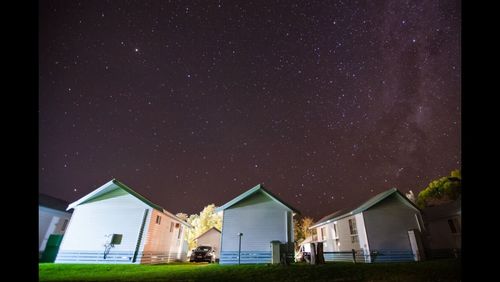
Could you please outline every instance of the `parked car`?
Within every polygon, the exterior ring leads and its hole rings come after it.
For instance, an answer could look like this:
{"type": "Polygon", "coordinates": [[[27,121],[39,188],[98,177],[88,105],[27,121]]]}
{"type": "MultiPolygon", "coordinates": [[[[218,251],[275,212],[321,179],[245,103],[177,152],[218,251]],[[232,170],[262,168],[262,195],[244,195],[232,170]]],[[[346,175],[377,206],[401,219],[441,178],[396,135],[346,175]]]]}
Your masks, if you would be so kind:
{"type": "Polygon", "coordinates": [[[210,263],[215,262],[215,250],[210,246],[200,246],[193,250],[190,257],[190,262],[206,262],[210,263]]]}

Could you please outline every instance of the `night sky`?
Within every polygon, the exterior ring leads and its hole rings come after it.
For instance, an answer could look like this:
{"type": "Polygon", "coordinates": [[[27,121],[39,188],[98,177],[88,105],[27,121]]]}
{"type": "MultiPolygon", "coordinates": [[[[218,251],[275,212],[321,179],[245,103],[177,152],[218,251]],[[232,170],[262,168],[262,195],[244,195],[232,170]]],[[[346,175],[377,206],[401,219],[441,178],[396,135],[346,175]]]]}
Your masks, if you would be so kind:
{"type": "Polygon", "coordinates": [[[390,1],[220,1],[39,1],[39,192],[72,202],[115,178],[172,212],[198,213],[207,204],[221,205],[259,183],[308,216],[316,219],[392,187],[417,193],[431,181],[461,167],[461,1],[390,1]]]}

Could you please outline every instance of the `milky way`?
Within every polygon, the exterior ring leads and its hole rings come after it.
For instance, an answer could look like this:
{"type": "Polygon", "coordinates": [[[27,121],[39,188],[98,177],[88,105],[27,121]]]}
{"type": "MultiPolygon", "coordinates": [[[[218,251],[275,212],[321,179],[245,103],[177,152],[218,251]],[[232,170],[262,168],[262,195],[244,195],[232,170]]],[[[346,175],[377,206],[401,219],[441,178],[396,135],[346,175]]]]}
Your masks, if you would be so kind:
{"type": "Polygon", "coordinates": [[[39,17],[39,191],[72,202],[115,177],[171,212],[196,213],[209,203],[220,205],[259,183],[305,214],[315,219],[392,187],[417,193],[433,180],[461,166],[461,62],[460,58],[461,6],[460,1],[393,1],[214,1],[40,1],[39,17]]]}

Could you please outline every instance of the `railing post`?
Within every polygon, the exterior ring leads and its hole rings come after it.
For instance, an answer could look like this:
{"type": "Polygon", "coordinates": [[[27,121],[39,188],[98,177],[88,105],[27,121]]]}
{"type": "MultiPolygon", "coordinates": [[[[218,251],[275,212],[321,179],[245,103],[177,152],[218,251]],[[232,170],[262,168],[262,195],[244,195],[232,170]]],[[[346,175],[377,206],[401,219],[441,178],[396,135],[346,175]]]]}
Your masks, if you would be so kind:
{"type": "Polygon", "coordinates": [[[236,234],[239,236],[239,242],[238,257],[238,265],[240,265],[241,257],[241,238],[243,234],[244,233],[240,233],[236,234]]]}

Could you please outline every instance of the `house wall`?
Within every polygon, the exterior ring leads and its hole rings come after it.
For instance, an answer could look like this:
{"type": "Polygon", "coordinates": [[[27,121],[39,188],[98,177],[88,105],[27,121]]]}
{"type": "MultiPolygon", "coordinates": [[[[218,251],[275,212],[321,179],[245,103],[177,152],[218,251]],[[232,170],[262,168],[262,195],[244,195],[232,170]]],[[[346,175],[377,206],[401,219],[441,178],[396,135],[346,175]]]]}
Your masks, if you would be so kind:
{"type": "Polygon", "coordinates": [[[211,246],[215,248],[215,252],[216,258],[220,258],[220,249],[221,233],[216,230],[212,229],[209,230],[209,231],[204,234],[196,240],[197,246],[211,246]]]}
{"type": "Polygon", "coordinates": [[[428,240],[429,248],[434,250],[445,249],[455,249],[453,248],[461,249],[461,220],[460,216],[456,215],[454,216],[450,216],[435,220],[427,221],[427,231],[429,234],[428,240]],[[453,234],[448,223],[449,218],[450,220],[456,219],[455,223],[459,223],[457,227],[456,225],[457,233],[453,234]]]}
{"type": "Polygon", "coordinates": [[[419,225],[414,215],[420,213],[419,211],[405,203],[394,194],[364,212],[365,224],[371,250],[395,249],[396,250],[411,250],[408,234],[408,229],[419,229],[419,225]]]}
{"type": "Polygon", "coordinates": [[[291,212],[287,208],[271,199],[262,192],[257,192],[231,207],[224,210],[223,217],[221,252],[220,264],[226,264],[237,263],[239,237],[237,233],[243,233],[241,240],[241,263],[271,263],[271,241],[276,240],[282,243],[288,242],[287,237],[293,241],[293,228],[291,212]]]}
{"type": "MultiPolygon", "coordinates": [[[[145,213],[147,210],[147,215],[144,228],[142,233],[143,237],[148,230],[150,221],[152,208],[128,193],[120,189],[116,189],[87,203],[80,204],[75,209],[62,242],[55,263],[132,263],[145,213]],[[121,234],[123,235],[121,244],[113,246],[110,251],[106,259],[104,259],[104,246],[109,234],[121,234]]],[[[144,238],[140,239],[139,252],[143,249],[145,242],[144,238]]],[[[142,261],[140,252],[135,263],[142,261]]]]}
{"type": "MultiPolygon", "coordinates": [[[[355,218],[355,216],[351,216],[317,227],[316,229],[318,236],[318,241],[323,242],[324,246],[324,252],[330,252],[351,251],[352,249],[359,250],[360,246],[359,242],[357,243],[352,243],[349,225],[349,219],[355,218]],[[327,236],[325,241],[321,239],[321,230],[322,226],[326,228],[326,232],[327,236]],[[335,236],[334,227],[335,222],[338,234],[335,236]],[[338,241],[335,240],[338,236],[338,241]],[[337,242],[340,244],[335,244],[337,242]]],[[[359,238],[360,229],[358,225],[358,238],[359,238]]],[[[357,225],[359,224],[357,220],[356,222],[357,225]]]]}
{"type": "Polygon", "coordinates": [[[149,227],[147,233],[145,234],[144,241],[145,241],[141,263],[158,263],[176,261],[182,261],[186,260],[187,250],[183,248],[183,242],[185,239],[185,227],[177,220],[157,210],[153,209],[152,214],[149,220],[149,227]],[[156,223],[158,215],[160,218],[160,222],[156,223]],[[179,232],[181,233],[179,237],[179,232]]]}
{"type": "Polygon", "coordinates": [[[405,200],[401,199],[398,194],[394,194],[363,212],[370,250],[379,252],[380,256],[372,258],[375,260],[381,260],[400,261],[413,260],[413,255],[408,234],[408,230],[413,229],[419,230],[420,227],[416,217],[421,218],[420,212],[405,200]]]}
{"type": "Polygon", "coordinates": [[[65,230],[63,229],[65,221],[69,221],[65,224],[67,229],[71,216],[71,213],[66,212],[53,209],[42,206],[39,206],[39,254],[41,254],[45,249],[47,241],[51,234],[64,234],[65,230]]]}
{"type": "MultiPolygon", "coordinates": [[[[356,261],[372,262],[381,261],[410,261],[415,259],[412,251],[408,234],[408,229],[415,229],[420,230],[422,223],[420,212],[405,200],[401,199],[397,193],[392,195],[361,213],[346,217],[330,223],[317,227],[318,241],[324,242],[324,252],[347,252],[353,249],[357,250],[356,261]],[[356,219],[358,242],[352,244],[349,224],[349,219],[356,219]],[[336,235],[333,227],[336,222],[337,227],[338,239],[339,246],[335,240],[336,235]],[[326,239],[322,240],[321,235],[321,228],[325,228],[326,234],[326,239]],[[373,251],[378,252],[379,256],[371,255],[373,251]],[[420,224],[416,221],[418,217],[420,224]]],[[[325,256],[325,260],[329,261],[340,260],[352,260],[352,255],[346,254],[327,254],[325,256]]]]}

